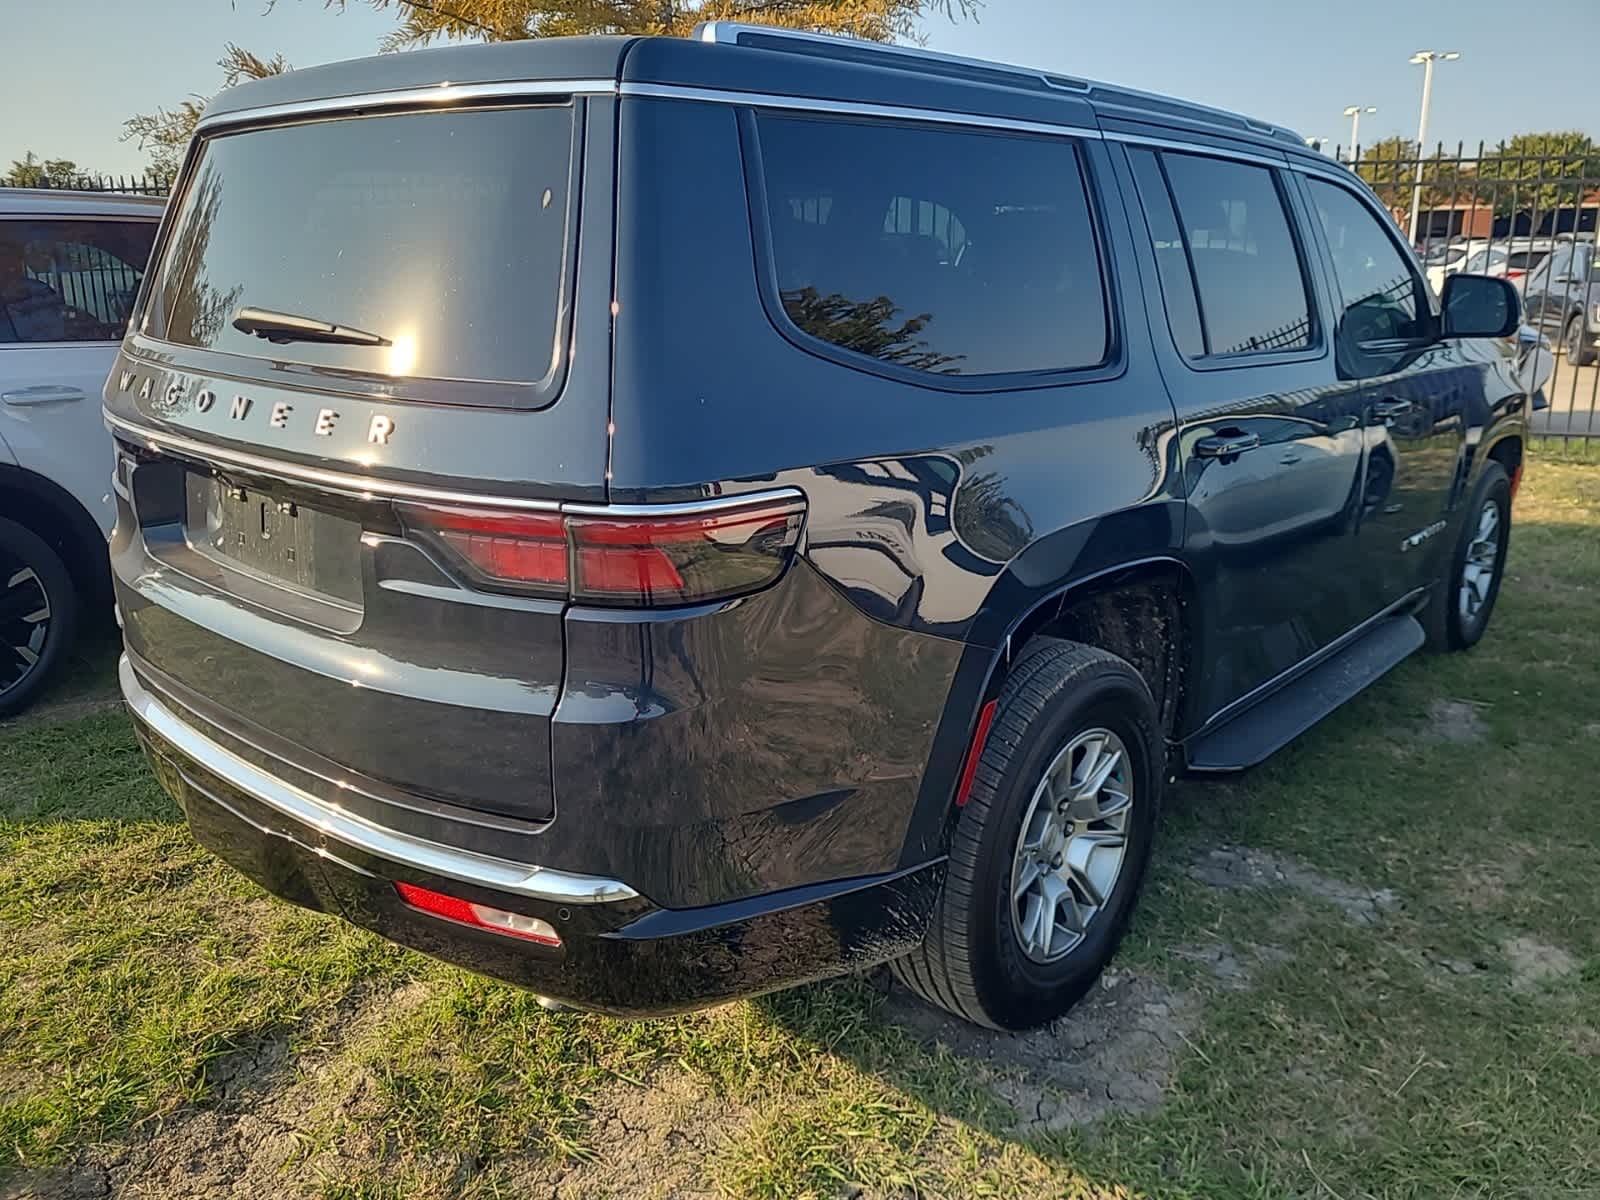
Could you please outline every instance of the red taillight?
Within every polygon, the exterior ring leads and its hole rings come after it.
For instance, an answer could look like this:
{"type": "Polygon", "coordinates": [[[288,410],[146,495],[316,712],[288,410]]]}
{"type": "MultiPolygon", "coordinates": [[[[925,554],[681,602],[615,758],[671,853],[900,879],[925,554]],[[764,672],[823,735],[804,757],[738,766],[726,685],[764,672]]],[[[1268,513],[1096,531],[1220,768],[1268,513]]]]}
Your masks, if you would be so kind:
{"type": "Polygon", "coordinates": [[[1526,270],[1516,269],[1512,269],[1507,271],[1504,277],[1508,280],[1512,280],[1520,278],[1526,274],[1526,270]]]}
{"type": "Polygon", "coordinates": [[[448,921],[515,937],[552,947],[561,947],[562,941],[552,925],[540,919],[475,903],[407,883],[397,882],[394,886],[404,902],[410,907],[448,921]]]}
{"type": "Polygon", "coordinates": [[[401,512],[408,527],[449,550],[481,583],[505,589],[564,596],[583,602],[637,606],[695,603],[748,593],[769,585],[783,573],[799,540],[805,500],[794,493],[683,511],[583,512],[520,514],[427,505],[404,505],[401,512]]]}
{"type": "Polygon", "coordinates": [[[433,508],[410,511],[423,513],[426,526],[442,542],[485,577],[528,584],[545,585],[565,590],[568,578],[568,556],[564,519],[557,513],[516,514],[474,509],[433,508]]]}

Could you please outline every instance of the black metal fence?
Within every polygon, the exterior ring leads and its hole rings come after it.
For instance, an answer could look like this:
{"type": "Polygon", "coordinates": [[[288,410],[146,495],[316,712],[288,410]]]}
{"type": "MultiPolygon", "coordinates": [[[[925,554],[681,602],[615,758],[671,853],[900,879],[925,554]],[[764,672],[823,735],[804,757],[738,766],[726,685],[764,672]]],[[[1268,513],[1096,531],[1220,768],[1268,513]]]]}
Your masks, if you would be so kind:
{"type": "Polygon", "coordinates": [[[1548,406],[1534,414],[1535,436],[1569,442],[1600,437],[1600,258],[1594,251],[1600,227],[1600,145],[1578,136],[1520,139],[1510,144],[1444,147],[1420,154],[1415,144],[1392,141],[1350,152],[1339,147],[1332,154],[1371,185],[1418,251],[1431,284],[1438,290],[1450,274],[1461,272],[1497,275],[1512,280],[1523,293],[1526,322],[1547,335],[1556,353],[1555,371],[1543,388],[1548,406]]]}
{"type": "Polygon", "coordinates": [[[0,180],[0,187],[29,187],[47,189],[73,190],[155,196],[166,196],[170,190],[171,179],[154,173],[140,175],[78,175],[65,178],[40,175],[36,178],[19,180],[11,178],[0,180]]]}

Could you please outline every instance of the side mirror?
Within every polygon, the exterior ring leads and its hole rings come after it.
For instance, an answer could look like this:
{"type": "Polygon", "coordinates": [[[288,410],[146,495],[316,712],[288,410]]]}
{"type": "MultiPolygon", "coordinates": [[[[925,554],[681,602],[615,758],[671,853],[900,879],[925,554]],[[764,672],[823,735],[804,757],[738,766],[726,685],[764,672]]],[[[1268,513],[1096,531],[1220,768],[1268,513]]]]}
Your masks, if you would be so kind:
{"type": "Polygon", "coordinates": [[[1509,337],[1517,332],[1522,320],[1521,296],[1513,284],[1504,279],[1475,275],[1457,274],[1446,278],[1442,299],[1444,336],[1460,338],[1486,338],[1509,337]]]}

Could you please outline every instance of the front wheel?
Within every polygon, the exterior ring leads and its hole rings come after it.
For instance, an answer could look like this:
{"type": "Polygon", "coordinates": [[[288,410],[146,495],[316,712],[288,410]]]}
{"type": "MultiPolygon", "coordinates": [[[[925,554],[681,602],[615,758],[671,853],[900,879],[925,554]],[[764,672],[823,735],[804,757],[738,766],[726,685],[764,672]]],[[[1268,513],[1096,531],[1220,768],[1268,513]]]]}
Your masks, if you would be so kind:
{"type": "Polygon", "coordinates": [[[1050,639],[1024,655],[1000,694],[997,712],[969,797],[952,834],[947,877],[922,947],[892,965],[898,978],[930,1002],[975,1023],[999,1029],[1028,1029],[1063,1014],[1087,992],[1117,949],[1139,892],[1153,843],[1163,778],[1163,745],[1154,701],[1141,675],[1125,660],[1095,647],[1050,639]]]}
{"type": "Polygon", "coordinates": [[[1501,587],[1509,544],[1511,506],[1510,479],[1501,463],[1487,462],[1465,508],[1462,527],[1443,578],[1437,583],[1427,616],[1428,640],[1436,650],[1465,650],[1482,640],[1501,587]]]}

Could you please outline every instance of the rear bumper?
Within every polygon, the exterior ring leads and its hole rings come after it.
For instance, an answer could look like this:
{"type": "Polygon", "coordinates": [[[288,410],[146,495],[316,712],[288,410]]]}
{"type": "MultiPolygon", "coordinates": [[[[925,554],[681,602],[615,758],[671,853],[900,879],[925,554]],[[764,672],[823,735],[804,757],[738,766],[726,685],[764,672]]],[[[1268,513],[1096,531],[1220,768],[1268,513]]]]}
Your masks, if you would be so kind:
{"type": "Polygon", "coordinates": [[[119,669],[123,691],[145,749],[165,788],[181,805],[198,840],[264,888],[299,905],[338,915],[424,953],[582,1007],[622,1016],[665,1014],[793,985],[876,964],[912,949],[920,941],[945,869],[941,861],[886,875],[820,883],[692,909],[661,909],[623,880],[564,872],[438,845],[360,819],[259,768],[186,724],[142,685],[125,656],[119,669]],[[562,935],[562,947],[552,948],[440,920],[404,905],[393,885],[409,882],[472,901],[545,919],[562,935]]]}

